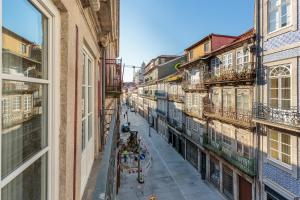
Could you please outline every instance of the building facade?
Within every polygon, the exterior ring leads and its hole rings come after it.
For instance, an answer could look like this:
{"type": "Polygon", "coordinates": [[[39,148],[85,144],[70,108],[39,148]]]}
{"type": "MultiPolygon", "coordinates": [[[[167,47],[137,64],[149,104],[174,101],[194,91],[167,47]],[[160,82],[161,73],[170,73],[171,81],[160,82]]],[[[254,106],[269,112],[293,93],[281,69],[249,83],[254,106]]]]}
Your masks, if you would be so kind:
{"type": "MultiPolygon", "coordinates": [[[[1,56],[2,63],[0,72],[1,92],[1,147],[0,153],[1,159],[0,199],[81,199],[88,196],[87,190],[92,169],[100,153],[109,147],[104,147],[118,120],[106,130],[105,126],[110,124],[112,118],[106,115],[105,109],[110,107],[117,112],[118,106],[118,96],[121,91],[121,62],[117,60],[119,49],[119,1],[115,0],[104,1],[66,0],[49,1],[5,0],[1,2],[2,39],[1,56]],[[108,93],[113,91],[118,94],[109,97],[108,93]]],[[[110,183],[107,196],[114,196],[116,192],[117,178],[117,172],[116,167],[109,171],[114,180],[104,179],[110,183]]],[[[114,138],[110,144],[115,147],[117,134],[113,134],[114,138]]],[[[112,163],[116,155],[112,155],[112,163]]]]}
{"type": "Polygon", "coordinates": [[[259,52],[259,70],[257,76],[257,81],[255,95],[255,101],[253,111],[260,141],[259,152],[261,193],[261,199],[295,199],[300,197],[300,166],[299,159],[300,151],[299,147],[300,119],[299,76],[300,64],[300,21],[299,17],[300,9],[300,0],[285,1],[281,0],[268,1],[262,0],[257,2],[256,23],[259,39],[259,48],[263,50],[259,52]]]}

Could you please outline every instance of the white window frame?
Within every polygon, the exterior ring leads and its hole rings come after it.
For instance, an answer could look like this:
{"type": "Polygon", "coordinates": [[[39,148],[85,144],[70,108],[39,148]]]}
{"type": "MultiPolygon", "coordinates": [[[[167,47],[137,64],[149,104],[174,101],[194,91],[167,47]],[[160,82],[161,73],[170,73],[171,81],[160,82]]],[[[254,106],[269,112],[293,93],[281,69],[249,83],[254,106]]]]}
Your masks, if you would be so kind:
{"type": "Polygon", "coordinates": [[[224,69],[227,69],[232,66],[233,62],[233,58],[232,53],[226,53],[228,54],[224,54],[223,57],[223,65],[224,69]]]}
{"type": "MultiPolygon", "coordinates": [[[[268,159],[275,163],[280,165],[291,170],[292,170],[293,157],[292,156],[293,152],[292,147],[293,149],[292,142],[292,136],[288,134],[277,131],[276,131],[278,134],[278,150],[274,149],[274,150],[278,152],[279,159],[273,158],[271,155],[271,145],[270,143],[272,139],[270,137],[270,131],[268,131],[268,150],[267,148],[268,155],[268,159]],[[286,135],[290,137],[290,144],[288,145],[290,148],[290,160],[291,164],[288,164],[282,161],[282,154],[286,154],[282,152],[282,143],[281,141],[282,135],[286,135]]],[[[276,142],[275,139],[274,141],[276,142]]]]}
{"type": "Polygon", "coordinates": [[[204,43],[204,52],[207,53],[209,52],[209,42],[205,42],[207,43],[204,43]]]}
{"type": "Polygon", "coordinates": [[[15,113],[16,112],[21,110],[21,103],[22,99],[21,95],[15,95],[14,97],[13,95],[12,104],[12,109],[15,113]]]}
{"type": "MultiPolygon", "coordinates": [[[[2,80],[22,81],[34,83],[47,84],[48,86],[48,136],[47,134],[48,145],[23,163],[16,169],[3,179],[0,178],[0,194],[2,189],[16,177],[21,174],[30,166],[43,156],[47,154],[47,199],[59,199],[59,167],[58,162],[59,158],[58,143],[59,145],[60,117],[60,84],[60,44],[61,40],[60,35],[60,13],[51,0],[29,0],[36,8],[48,18],[48,59],[47,57],[48,65],[48,79],[41,79],[26,77],[16,76],[9,74],[2,74],[2,65],[0,65],[0,85],[2,85],[2,80]]],[[[3,12],[2,14],[2,0],[0,0],[0,15],[1,17],[0,24],[2,28],[3,12]]],[[[0,63],[2,63],[2,47],[0,49],[0,63]]],[[[0,174],[1,172],[1,154],[2,150],[0,148],[0,174]]],[[[2,87],[0,87],[0,99],[2,99],[2,87]]],[[[2,125],[0,122],[0,134],[2,129],[2,125]]],[[[2,111],[2,106],[0,106],[0,114],[2,111]]],[[[1,27],[0,34],[2,36],[2,29],[1,27]]],[[[0,43],[2,45],[2,37],[0,43]]],[[[2,137],[0,137],[0,145],[1,141],[2,137]]],[[[0,200],[1,200],[1,193],[0,195],[0,200]]]]}
{"type": "Polygon", "coordinates": [[[293,20],[292,9],[292,1],[294,0],[268,0],[267,3],[267,31],[270,35],[272,33],[288,27],[292,25],[293,20]],[[275,6],[277,11],[278,16],[274,16],[277,17],[271,21],[275,21],[275,28],[274,30],[270,30],[270,2],[272,1],[277,1],[277,5],[275,6]],[[289,19],[288,23],[284,26],[282,26],[282,16],[283,18],[282,11],[282,7],[283,1],[289,1],[289,16],[288,18],[287,16],[287,21],[289,17],[289,19]]]}
{"type": "Polygon", "coordinates": [[[220,59],[218,57],[214,57],[216,58],[211,59],[211,70],[213,71],[214,75],[215,75],[219,76],[220,74],[220,59]]]}
{"type": "Polygon", "coordinates": [[[282,100],[289,100],[290,104],[291,107],[292,103],[292,83],[291,68],[291,64],[286,64],[284,65],[280,65],[274,66],[270,68],[269,77],[269,83],[270,83],[268,87],[269,89],[269,95],[268,102],[270,106],[271,104],[271,100],[276,100],[276,98],[272,98],[271,95],[271,90],[277,88],[271,88],[271,79],[277,79],[278,81],[278,88],[277,86],[278,94],[277,101],[278,105],[278,109],[282,109],[282,100]],[[281,68],[279,67],[287,68],[289,72],[289,75],[285,75],[273,76],[271,75],[272,71],[276,69],[277,68],[281,68]],[[290,87],[288,88],[282,88],[282,78],[289,78],[290,80],[290,87]],[[290,91],[290,99],[283,99],[282,96],[282,89],[289,89],[290,91]]]}
{"type": "Polygon", "coordinates": [[[28,111],[26,112],[30,111],[30,110],[32,107],[32,98],[29,96],[24,96],[24,111],[28,111]]]}

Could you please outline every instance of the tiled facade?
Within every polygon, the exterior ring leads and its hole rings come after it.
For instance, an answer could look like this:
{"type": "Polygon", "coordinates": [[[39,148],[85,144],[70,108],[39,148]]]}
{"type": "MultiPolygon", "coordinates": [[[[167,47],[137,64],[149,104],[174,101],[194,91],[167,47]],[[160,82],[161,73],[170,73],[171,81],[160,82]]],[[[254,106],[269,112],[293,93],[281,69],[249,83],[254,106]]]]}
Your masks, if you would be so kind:
{"type": "MultiPolygon", "coordinates": [[[[262,0],[260,10],[262,14],[258,23],[258,34],[263,38],[259,45],[261,49],[262,63],[259,77],[260,79],[256,87],[256,96],[255,100],[261,107],[256,107],[255,112],[256,116],[255,120],[262,145],[259,151],[262,158],[260,165],[260,177],[262,194],[261,195],[262,199],[272,199],[275,197],[281,199],[294,199],[300,196],[300,178],[299,174],[300,170],[299,153],[300,155],[299,140],[300,125],[299,94],[299,83],[300,79],[299,75],[300,67],[299,61],[300,51],[300,14],[299,0],[290,1],[290,6],[286,14],[290,17],[290,21],[280,29],[270,32],[268,31],[267,14],[269,11],[269,7],[265,6],[267,1],[262,0]],[[278,92],[276,96],[272,93],[267,91],[275,87],[278,92]],[[279,80],[285,80],[288,85],[282,85],[285,83],[279,80]],[[261,110],[265,110],[263,116],[261,110]],[[276,147],[278,143],[281,147],[276,147]],[[287,92],[282,93],[283,89],[287,92]],[[275,69],[279,71],[274,73],[275,69]],[[275,86],[274,83],[280,83],[275,86]]],[[[278,0],[278,7],[282,7],[282,2],[278,0]]]]}

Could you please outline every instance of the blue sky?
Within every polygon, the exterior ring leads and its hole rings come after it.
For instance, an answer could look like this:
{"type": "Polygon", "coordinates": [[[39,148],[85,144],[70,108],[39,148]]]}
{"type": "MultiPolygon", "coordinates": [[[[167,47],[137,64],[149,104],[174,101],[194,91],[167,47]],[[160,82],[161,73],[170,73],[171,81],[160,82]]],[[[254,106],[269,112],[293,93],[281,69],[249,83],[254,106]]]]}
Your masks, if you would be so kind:
{"type": "Polygon", "coordinates": [[[21,0],[3,0],[2,13],[3,11],[3,26],[7,28],[30,41],[34,42],[38,44],[41,44],[42,39],[42,35],[43,35],[41,27],[42,23],[42,16],[38,10],[31,4],[27,1],[21,0]]]}
{"type": "MultiPolygon", "coordinates": [[[[140,66],[143,61],[147,62],[151,59],[162,54],[173,54],[178,55],[182,54],[185,48],[201,39],[203,37],[211,33],[215,33],[233,35],[238,35],[253,27],[254,19],[254,0],[121,0],[120,31],[120,54],[124,64],[140,66]]],[[[124,81],[132,81],[133,70],[127,67],[124,74],[124,81]]]]}

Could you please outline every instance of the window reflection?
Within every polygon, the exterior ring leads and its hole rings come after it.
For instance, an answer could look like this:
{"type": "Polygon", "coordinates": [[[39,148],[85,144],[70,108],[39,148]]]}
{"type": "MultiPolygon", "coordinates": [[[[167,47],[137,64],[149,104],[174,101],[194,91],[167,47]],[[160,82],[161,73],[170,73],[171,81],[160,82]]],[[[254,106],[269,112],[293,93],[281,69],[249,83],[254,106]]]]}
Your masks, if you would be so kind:
{"type": "Polygon", "coordinates": [[[47,86],[42,84],[13,81],[4,80],[2,86],[2,95],[3,99],[2,104],[2,108],[6,107],[2,112],[2,178],[9,174],[13,170],[25,161],[47,145],[47,86]]]}
{"type": "Polygon", "coordinates": [[[25,77],[40,78],[47,79],[47,29],[47,18],[42,14],[30,3],[24,0],[3,0],[3,16],[2,39],[2,67],[2,73],[25,77]]]}
{"type": "Polygon", "coordinates": [[[20,174],[7,185],[2,189],[1,198],[3,200],[15,200],[19,199],[26,200],[46,200],[47,190],[47,155],[44,156],[37,160],[20,174]]]}

